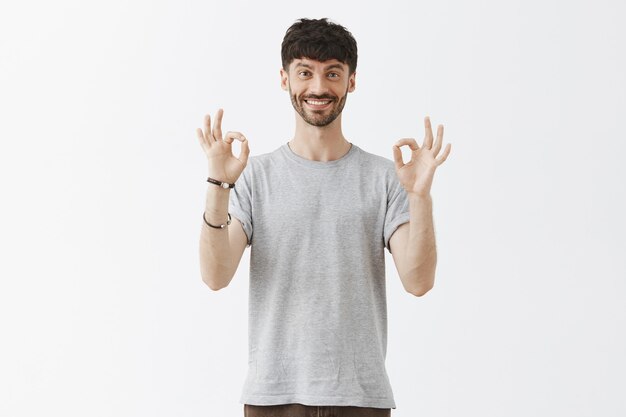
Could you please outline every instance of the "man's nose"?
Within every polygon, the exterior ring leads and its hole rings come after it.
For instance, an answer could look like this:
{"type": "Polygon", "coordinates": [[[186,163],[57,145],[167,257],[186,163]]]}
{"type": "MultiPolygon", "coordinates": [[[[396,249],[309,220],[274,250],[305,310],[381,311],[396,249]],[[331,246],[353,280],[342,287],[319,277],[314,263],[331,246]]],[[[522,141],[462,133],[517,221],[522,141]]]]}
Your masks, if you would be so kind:
{"type": "Polygon", "coordinates": [[[323,75],[316,75],[311,79],[310,88],[310,92],[311,94],[320,95],[325,94],[329,91],[328,90],[326,82],[327,81],[323,75]]]}

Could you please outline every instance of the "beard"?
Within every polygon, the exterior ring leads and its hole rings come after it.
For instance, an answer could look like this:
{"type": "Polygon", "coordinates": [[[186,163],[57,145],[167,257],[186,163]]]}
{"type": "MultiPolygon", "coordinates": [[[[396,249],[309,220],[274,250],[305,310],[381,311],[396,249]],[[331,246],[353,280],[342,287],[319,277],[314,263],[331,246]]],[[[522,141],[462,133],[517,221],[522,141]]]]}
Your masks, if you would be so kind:
{"type": "Polygon", "coordinates": [[[329,95],[310,95],[298,98],[292,92],[289,85],[289,92],[292,104],[297,113],[301,116],[304,121],[313,126],[320,127],[326,126],[333,122],[341,113],[345,105],[348,92],[347,88],[343,97],[337,102],[338,97],[329,95]],[[330,112],[326,115],[322,114],[328,110],[312,110],[304,108],[304,99],[331,100],[334,105],[330,108],[330,112]]]}

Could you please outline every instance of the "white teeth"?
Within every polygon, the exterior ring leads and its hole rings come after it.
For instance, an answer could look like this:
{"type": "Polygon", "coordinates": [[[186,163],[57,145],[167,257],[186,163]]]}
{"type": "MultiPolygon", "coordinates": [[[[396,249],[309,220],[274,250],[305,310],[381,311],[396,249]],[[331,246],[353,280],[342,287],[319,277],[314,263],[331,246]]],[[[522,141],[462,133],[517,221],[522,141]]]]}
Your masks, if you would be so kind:
{"type": "Polygon", "coordinates": [[[307,103],[314,105],[325,105],[329,103],[329,101],[319,101],[311,100],[307,100],[306,99],[307,103]]]}

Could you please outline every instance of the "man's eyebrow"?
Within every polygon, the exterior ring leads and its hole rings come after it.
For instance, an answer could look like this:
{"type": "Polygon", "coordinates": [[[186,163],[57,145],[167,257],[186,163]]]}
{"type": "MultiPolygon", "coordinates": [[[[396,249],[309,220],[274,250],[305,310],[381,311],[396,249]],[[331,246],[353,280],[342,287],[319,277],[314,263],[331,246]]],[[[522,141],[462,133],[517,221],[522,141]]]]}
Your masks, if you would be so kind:
{"type": "Polygon", "coordinates": [[[344,68],[343,67],[341,64],[331,64],[325,68],[326,70],[333,69],[339,69],[343,71],[344,68]]]}
{"type": "MultiPolygon", "coordinates": [[[[344,70],[343,66],[340,64],[332,64],[325,67],[325,70],[336,69],[344,70]]],[[[302,67],[310,69],[314,68],[310,65],[305,63],[298,63],[297,62],[296,67],[302,67]]]]}

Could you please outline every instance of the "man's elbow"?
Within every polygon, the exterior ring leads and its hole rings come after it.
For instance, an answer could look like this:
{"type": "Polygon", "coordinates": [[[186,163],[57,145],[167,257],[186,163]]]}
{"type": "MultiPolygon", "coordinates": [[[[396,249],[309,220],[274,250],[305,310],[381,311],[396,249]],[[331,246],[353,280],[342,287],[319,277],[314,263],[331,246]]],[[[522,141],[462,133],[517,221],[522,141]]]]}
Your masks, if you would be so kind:
{"type": "Polygon", "coordinates": [[[406,291],[415,296],[420,297],[424,295],[430,291],[434,286],[434,274],[429,276],[425,279],[417,279],[413,281],[413,285],[407,286],[405,287],[406,291]]]}
{"type": "Polygon", "coordinates": [[[430,285],[426,286],[421,286],[416,288],[408,289],[407,290],[409,293],[417,297],[421,297],[422,296],[429,292],[433,287],[433,285],[430,285]]]}
{"type": "Polygon", "coordinates": [[[213,283],[204,281],[210,289],[214,291],[218,291],[221,289],[225,288],[227,286],[223,286],[217,285],[213,283]]]}
{"type": "Polygon", "coordinates": [[[420,297],[429,292],[434,286],[436,266],[436,258],[431,264],[411,271],[410,275],[407,275],[402,281],[405,285],[405,289],[411,294],[420,297]]]}
{"type": "Polygon", "coordinates": [[[216,279],[213,277],[208,277],[202,276],[202,280],[211,290],[216,291],[220,290],[228,286],[229,282],[229,280],[222,280],[216,279]]]}

